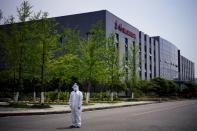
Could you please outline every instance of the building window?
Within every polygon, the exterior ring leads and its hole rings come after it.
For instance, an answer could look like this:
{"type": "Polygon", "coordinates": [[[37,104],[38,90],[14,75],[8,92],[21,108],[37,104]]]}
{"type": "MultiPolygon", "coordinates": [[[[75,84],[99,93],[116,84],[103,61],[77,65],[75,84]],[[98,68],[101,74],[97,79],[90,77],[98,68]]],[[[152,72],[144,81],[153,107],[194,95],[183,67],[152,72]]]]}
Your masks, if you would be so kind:
{"type": "Polygon", "coordinates": [[[125,38],[125,44],[128,44],[128,38],[125,38]]]}
{"type": "Polygon", "coordinates": [[[135,41],[133,41],[133,47],[135,47],[135,41]]]}
{"type": "Polygon", "coordinates": [[[139,34],[139,39],[141,39],[141,31],[139,34]]]}
{"type": "Polygon", "coordinates": [[[150,70],[152,73],[152,65],[150,65],[150,70]]]}
{"type": "Polygon", "coordinates": [[[141,52],[141,41],[139,44],[139,49],[141,52]]]}
{"type": "Polygon", "coordinates": [[[119,34],[117,33],[115,33],[116,41],[119,42],[119,34]]]}
{"type": "Polygon", "coordinates": [[[154,77],[156,77],[156,66],[154,66],[154,77]]]}
{"type": "Polygon", "coordinates": [[[139,76],[141,80],[142,77],[141,73],[143,72],[139,71],[139,76]]]}
{"type": "Polygon", "coordinates": [[[125,38],[125,56],[127,62],[128,60],[128,38],[125,38]]]}
{"type": "Polygon", "coordinates": [[[150,47],[149,50],[150,55],[152,52],[150,47]]]}

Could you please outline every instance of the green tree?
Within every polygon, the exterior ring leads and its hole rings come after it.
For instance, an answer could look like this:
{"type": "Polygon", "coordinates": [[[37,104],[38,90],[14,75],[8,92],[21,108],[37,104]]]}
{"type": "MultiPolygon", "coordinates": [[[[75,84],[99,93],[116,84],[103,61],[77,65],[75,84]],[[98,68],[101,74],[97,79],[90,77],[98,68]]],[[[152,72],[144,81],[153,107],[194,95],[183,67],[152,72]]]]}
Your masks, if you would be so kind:
{"type": "Polygon", "coordinates": [[[188,81],[183,84],[186,86],[181,92],[184,96],[190,98],[195,97],[196,99],[197,95],[197,84],[194,83],[190,81],[188,81]]]}
{"type": "MultiPolygon", "coordinates": [[[[7,65],[7,70],[4,71],[7,72],[8,78],[9,80],[13,79],[14,83],[16,83],[16,79],[17,81],[17,88],[15,88],[16,93],[15,98],[15,102],[18,102],[19,92],[22,88],[23,90],[23,83],[26,73],[25,71],[27,67],[26,64],[26,60],[28,59],[27,50],[28,45],[30,36],[29,33],[29,27],[26,21],[30,18],[31,10],[32,7],[30,5],[27,1],[24,1],[18,9],[17,7],[17,11],[18,17],[20,23],[15,24],[14,18],[15,17],[11,16],[5,21],[6,26],[5,24],[4,29],[4,34],[3,41],[5,52],[5,61],[7,65]]],[[[14,84],[15,87],[16,84],[14,84]]]]}
{"type": "Polygon", "coordinates": [[[100,21],[93,25],[92,27],[87,35],[88,38],[87,39],[82,41],[80,45],[80,54],[81,52],[80,61],[80,75],[81,81],[86,82],[87,82],[87,88],[86,103],[89,103],[90,91],[92,84],[93,81],[98,81],[102,80],[104,76],[103,67],[103,53],[106,46],[105,40],[105,36],[103,28],[103,25],[101,21],[100,21]]]}
{"type": "Polygon", "coordinates": [[[169,91],[168,92],[169,88],[169,84],[168,81],[162,78],[158,77],[159,78],[155,78],[151,80],[153,82],[159,86],[155,87],[155,92],[159,95],[157,96],[163,97],[161,96],[166,96],[167,95],[169,91]]]}
{"type": "Polygon", "coordinates": [[[134,92],[137,87],[138,82],[138,78],[137,74],[138,70],[137,71],[138,63],[137,65],[139,58],[138,60],[139,54],[138,56],[139,52],[139,48],[137,44],[136,42],[135,44],[135,40],[133,43],[128,45],[127,43],[125,46],[126,50],[125,53],[125,60],[124,58],[125,62],[124,61],[125,68],[124,66],[126,76],[126,80],[128,84],[128,88],[131,93],[131,97],[133,98],[134,96],[134,92]]]}
{"type": "Polygon", "coordinates": [[[158,85],[152,81],[143,80],[139,80],[138,85],[138,89],[144,93],[144,94],[148,96],[152,96],[153,94],[153,96],[157,95],[156,92],[156,90],[154,89],[158,88],[158,85]]]}
{"type": "Polygon", "coordinates": [[[38,29],[36,33],[37,33],[37,42],[39,43],[40,47],[40,61],[38,61],[40,65],[40,78],[42,87],[41,92],[41,104],[44,104],[44,93],[46,86],[46,82],[49,77],[47,75],[47,71],[49,71],[49,68],[47,68],[51,58],[53,58],[53,56],[52,52],[55,48],[57,41],[57,36],[56,26],[57,26],[54,20],[50,19],[47,19],[48,13],[46,12],[44,12],[41,18],[37,23],[37,29],[38,29]]]}
{"type": "Polygon", "coordinates": [[[57,44],[57,48],[54,51],[54,58],[50,61],[49,66],[50,72],[49,70],[50,75],[48,76],[52,76],[51,79],[55,79],[54,78],[59,80],[58,89],[58,102],[59,100],[60,92],[60,88],[62,84],[65,80],[67,83],[71,83],[72,82],[72,78],[76,78],[79,77],[79,57],[78,52],[80,39],[79,37],[79,33],[78,31],[67,28],[65,28],[63,33],[60,38],[60,42],[57,44]]]}
{"type": "MultiPolygon", "coordinates": [[[[104,67],[106,75],[107,84],[109,85],[109,89],[111,93],[111,101],[113,101],[114,91],[118,91],[119,90],[118,87],[123,87],[118,85],[122,84],[121,83],[121,80],[120,80],[123,75],[123,73],[120,68],[119,61],[119,50],[116,48],[114,40],[114,35],[111,34],[107,39],[106,44],[107,44],[106,48],[104,52],[105,54],[104,61],[105,67],[104,67]]],[[[123,88],[122,90],[124,90],[123,88]]]]}
{"type": "Polygon", "coordinates": [[[177,96],[177,94],[180,90],[178,86],[178,84],[177,84],[173,81],[172,80],[168,80],[168,87],[169,85],[168,90],[168,95],[171,96],[177,96]]]}

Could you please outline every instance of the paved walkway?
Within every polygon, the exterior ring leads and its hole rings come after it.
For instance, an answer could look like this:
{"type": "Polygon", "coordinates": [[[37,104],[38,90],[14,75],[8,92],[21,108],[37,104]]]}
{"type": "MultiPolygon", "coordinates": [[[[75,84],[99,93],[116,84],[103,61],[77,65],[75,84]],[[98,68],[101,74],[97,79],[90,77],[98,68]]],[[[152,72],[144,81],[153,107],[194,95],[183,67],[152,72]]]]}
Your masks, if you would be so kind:
{"type": "MultiPolygon", "coordinates": [[[[51,114],[66,113],[70,113],[70,107],[67,105],[49,105],[53,108],[41,109],[34,109],[18,108],[4,107],[0,107],[0,116],[9,116],[26,115],[36,115],[51,114]]],[[[149,104],[156,103],[156,101],[139,101],[135,102],[128,102],[112,103],[114,104],[108,103],[97,103],[93,105],[91,105],[83,106],[83,111],[99,110],[104,109],[116,108],[123,107],[139,105],[149,104]]]]}

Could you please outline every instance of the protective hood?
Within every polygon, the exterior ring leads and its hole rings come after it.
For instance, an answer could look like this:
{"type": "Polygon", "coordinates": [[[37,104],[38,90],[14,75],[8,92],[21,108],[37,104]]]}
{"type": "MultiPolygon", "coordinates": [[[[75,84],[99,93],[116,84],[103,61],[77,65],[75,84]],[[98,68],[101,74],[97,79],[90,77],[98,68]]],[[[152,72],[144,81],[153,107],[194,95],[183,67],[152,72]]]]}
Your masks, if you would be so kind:
{"type": "Polygon", "coordinates": [[[79,91],[79,85],[78,87],[77,83],[75,83],[72,88],[73,88],[74,91],[79,91]]]}

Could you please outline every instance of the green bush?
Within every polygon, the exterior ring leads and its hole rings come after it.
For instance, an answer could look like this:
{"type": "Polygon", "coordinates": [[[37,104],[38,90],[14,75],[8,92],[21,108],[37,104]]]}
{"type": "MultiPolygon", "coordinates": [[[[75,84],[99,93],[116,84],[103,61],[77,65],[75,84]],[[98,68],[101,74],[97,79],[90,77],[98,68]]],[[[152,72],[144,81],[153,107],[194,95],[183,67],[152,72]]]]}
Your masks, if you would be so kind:
{"type": "Polygon", "coordinates": [[[144,97],[146,95],[140,90],[135,90],[134,93],[134,97],[137,98],[144,97]]]}
{"type": "Polygon", "coordinates": [[[62,92],[60,92],[60,100],[66,101],[68,98],[68,93],[62,92]]]}
{"type": "Polygon", "coordinates": [[[48,100],[51,101],[49,100],[53,101],[57,100],[57,92],[47,92],[45,93],[47,100],[48,100]]]}

